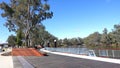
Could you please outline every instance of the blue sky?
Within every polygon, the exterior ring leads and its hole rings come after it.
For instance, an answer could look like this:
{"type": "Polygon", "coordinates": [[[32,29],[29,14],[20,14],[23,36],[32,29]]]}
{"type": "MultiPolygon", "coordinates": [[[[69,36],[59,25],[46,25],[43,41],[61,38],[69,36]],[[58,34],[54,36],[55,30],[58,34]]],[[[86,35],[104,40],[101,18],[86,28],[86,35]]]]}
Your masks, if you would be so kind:
{"type": "MultiPolygon", "coordinates": [[[[106,28],[107,28],[110,32],[112,28],[113,30],[113,25],[118,24],[120,23],[120,0],[49,0],[50,6],[51,4],[51,9],[54,13],[54,15],[52,19],[49,19],[45,21],[43,21],[43,23],[45,26],[47,31],[48,31],[52,34],[60,39],[67,38],[78,37],[82,37],[82,38],[87,36],[92,33],[97,31],[101,33],[102,33],[103,29],[106,28]]],[[[5,41],[7,38],[11,33],[8,32],[7,28],[1,25],[4,24],[5,20],[6,19],[0,17],[0,33],[1,31],[0,37],[1,35],[0,40],[5,41]]],[[[0,0],[0,2],[3,1],[9,1],[7,0],[0,0]]],[[[1,10],[0,12],[1,14],[1,10]]]]}
{"type": "Polygon", "coordinates": [[[68,37],[66,38],[79,37],[85,37],[94,32],[97,31],[101,33],[102,33],[103,29],[106,28],[107,28],[110,32],[112,28],[113,30],[113,25],[115,24],[119,24],[120,20],[120,0],[56,0],[58,1],[54,0],[52,0],[50,1],[51,7],[51,11],[52,9],[54,13],[54,17],[50,20],[45,21],[45,23],[43,23],[46,27],[47,30],[51,33],[59,38],[63,38],[68,37]]]}

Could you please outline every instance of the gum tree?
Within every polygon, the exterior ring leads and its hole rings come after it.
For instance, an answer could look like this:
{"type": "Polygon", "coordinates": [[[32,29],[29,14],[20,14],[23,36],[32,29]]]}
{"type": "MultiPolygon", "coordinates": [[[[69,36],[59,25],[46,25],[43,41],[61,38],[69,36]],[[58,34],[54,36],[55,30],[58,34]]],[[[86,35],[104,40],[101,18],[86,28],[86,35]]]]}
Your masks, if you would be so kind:
{"type": "Polygon", "coordinates": [[[50,11],[50,7],[47,2],[47,0],[10,0],[10,3],[8,4],[4,2],[1,3],[0,6],[1,9],[5,11],[1,14],[3,18],[4,17],[7,18],[7,22],[5,22],[6,27],[11,31],[15,31],[15,32],[19,29],[21,29],[23,32],[25,36],[25,41],[27,46],[29,47],[30,45],[31,40],[31,36],[30,34],[32,33],[30,33],[32,29],[36,27],[37,25],[41,25],[43,20],[45,20],[51,18],[52,18],[53,14],[53,13],[54,12],[50,11]]]}

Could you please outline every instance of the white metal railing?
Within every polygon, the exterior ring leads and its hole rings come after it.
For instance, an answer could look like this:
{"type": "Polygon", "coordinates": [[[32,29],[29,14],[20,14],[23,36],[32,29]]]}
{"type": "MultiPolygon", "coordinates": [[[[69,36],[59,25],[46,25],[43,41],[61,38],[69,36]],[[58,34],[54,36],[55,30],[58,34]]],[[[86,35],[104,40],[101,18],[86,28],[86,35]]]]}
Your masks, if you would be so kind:
{"type": "Polygon", "coordinates": [[[106,57],[115,58],[119,58],[120,60],[120,50],[94,50],[95,54],[98,56],[106,57]]]}
{"type": "Polygon", "coordinates": [[[120,50],[90,50],[86,48],[50,48],[46,47],[46,49],[50,51],[54,51],[66,53],[78,54],[82,55],[95,56],[105,57],[116,58],[120,58],[120,50]]]}
{"type": "Polygon", "coordinates": [[[96,56],[94,52],[94,50],[89,50],[86,48],[50,48],[46,47],[48,48],[44,48],[50,51],[54,51],[66,53],[78,54],[83,55],[96,56]]]}

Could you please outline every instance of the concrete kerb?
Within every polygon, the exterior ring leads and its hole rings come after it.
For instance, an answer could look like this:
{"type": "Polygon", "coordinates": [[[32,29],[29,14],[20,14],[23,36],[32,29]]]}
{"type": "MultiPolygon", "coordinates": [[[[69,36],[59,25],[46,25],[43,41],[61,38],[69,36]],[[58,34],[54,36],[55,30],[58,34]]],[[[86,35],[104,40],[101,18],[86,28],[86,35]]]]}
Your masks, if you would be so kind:
{"type": "Polygon", "coordinates": [[[120,59],[115,59],[109,58],[97,57],[87,56],[81,55],[71,54],[58,52],[54,52],[42,49],[40,50],[48,53],[49,53],[61,55],[72,57],[80,58],[87,59],[100,61],[112,63],[120,64],[120,59]]]}

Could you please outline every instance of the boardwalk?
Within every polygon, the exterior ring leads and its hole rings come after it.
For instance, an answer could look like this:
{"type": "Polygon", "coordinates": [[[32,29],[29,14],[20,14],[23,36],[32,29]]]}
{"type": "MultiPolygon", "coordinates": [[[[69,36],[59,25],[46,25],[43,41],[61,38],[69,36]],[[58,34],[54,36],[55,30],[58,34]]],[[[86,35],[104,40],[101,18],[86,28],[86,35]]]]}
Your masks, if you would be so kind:
{"type": "Polygon", "coordinates": [[[57,55],[53,54],[49,54],[49,56],[43,57],[37,57],[33,56],[29,57],[24,57],[27,61],[35,67],[38,68],[120,68],[120,64],[111,63],[99,61],[91,60],[86,59],[76,58],[65,56],[57,55]]]}

